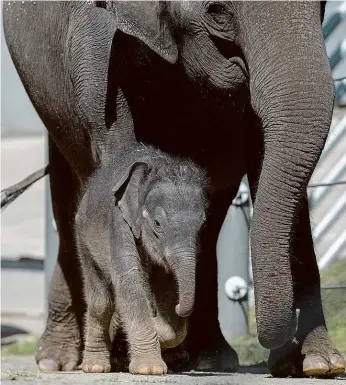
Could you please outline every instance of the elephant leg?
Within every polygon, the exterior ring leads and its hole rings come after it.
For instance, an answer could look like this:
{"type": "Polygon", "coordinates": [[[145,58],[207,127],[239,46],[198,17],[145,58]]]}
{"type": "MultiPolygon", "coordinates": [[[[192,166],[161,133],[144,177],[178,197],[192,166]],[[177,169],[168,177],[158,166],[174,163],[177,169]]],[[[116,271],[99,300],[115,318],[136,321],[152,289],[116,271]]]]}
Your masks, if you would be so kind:
{"type": "Polygon", "coordinates": [[[56,221],[59,234],[59,243],[58,260],[53,275],[49,293],[48,316],[44,332],[38,343],[35,355],[36,361],[41,371],[68,371],[76,369],[81,360],[82,330],[82,319],[85,308],[81,284],[82,281],[73,237],[73,225],[75,206],[77,199],[78,183],[68,164],[50,139],[49,146],[50,180],[54,216],[56,221]]]}
{"type": "Polygon", "coordinates": [[[184,343],[180,344],[174,348],[167,349],[162,352],[162,356],[164,361],[167,365],[168,369],[174,372],[180,372],[188,362],[189,360],[189,355],[187,351],[185,350],[184,343]]]}
{"type": "Polygon", "coordinates": [[[300,311],[295,339],[287,343],[281,348],[271,351],[268,364],[272,374],[279,376],[297,375],[320,376],[334,376],[345,371],[345,363],[343,358],[329,338],[326,328],[322,305],[320,289],[320,278],[312,237],[307,196],[305,194],[296,227],[296,235],[294,243],[292,263],[292,272],[295,285],[295,307],[300,311]]]}
{"type": "Polygon", "coordinates": [[[116,317],[111,318],[115,310],[114,303],[114,292],[110,290],[105,279],[96,269],[92,261],[86,261],[90,257],[86,256],[83,269],[85,282],[87,307],[85,327],[85,346],[84,350],[82,368],[84,372],[101,373],[111,371],[110,353],[111,347],[110,328],[111,320],[113,321],[112,330],[112,334],[115,334],[118,324],[116,317]]]}
{"type": "Polygon", "coordinates": [[[190,320],[189,331],[185,345],[190,357],[191,369],[203,371],[234,371],[238,369],[238,358],[236,353],[226,341],[221,331],[218,316],[217,279],[217,269],[216,246],[218,235],[232,200],[236,193],[237,187],[233,189],[228,189],[216,194],[211,198],[208,217],[206,225],[201,236],[201,250],[197,266],[196,281],[196,293],[194,310],[190,320]]]}

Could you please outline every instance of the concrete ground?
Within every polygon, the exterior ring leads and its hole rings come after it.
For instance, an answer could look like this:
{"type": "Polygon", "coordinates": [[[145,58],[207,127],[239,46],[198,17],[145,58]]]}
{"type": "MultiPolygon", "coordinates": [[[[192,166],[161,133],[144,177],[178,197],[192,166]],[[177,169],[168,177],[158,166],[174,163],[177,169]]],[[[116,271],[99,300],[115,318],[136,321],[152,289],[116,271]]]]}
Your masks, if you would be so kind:
{"type": "Polygon", "coordinates": [[[341,377],[331,380],[319,379],[275,379],[266,374],[237,373],[233,374],[192,372],[176,375],[170,374],[162,377],[148,376],[134,376],[127,373],[91,374],[86,374],[81,371],[58,373],[40,373],[37,369],[32,357],[3,357],[1,363],[2,364],[1,383],[4,385],[14,384],[19,385],[24,385],[35,384],[40,385],[71,384],[75,385],[112,383],[121,384],[137,383],[138,384],[175,384],[208,385],[260,385],[271,384],[290,385],[296,384],[307,385],[318,384],[339,385],[343,383],[339,381],[346,381],[346,377],[341,377]]]}

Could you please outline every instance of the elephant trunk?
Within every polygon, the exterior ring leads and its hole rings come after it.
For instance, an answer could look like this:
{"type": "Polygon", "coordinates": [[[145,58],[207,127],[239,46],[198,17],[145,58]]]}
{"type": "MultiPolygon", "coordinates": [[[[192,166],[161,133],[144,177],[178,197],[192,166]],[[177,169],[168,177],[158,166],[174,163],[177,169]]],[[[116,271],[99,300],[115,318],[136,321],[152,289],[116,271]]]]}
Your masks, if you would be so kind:
{"type": "Polygon", "coordinates": [[[177,282],[178,286],[178,291],[179,299],[175,309],[177,314],[182,317],[188,317],[192,313],[194,304],[195,296],[196,265],[196,252],[193,250],[190,251],[186,250],[180,250],[172,253],[171,261],[170,265],[177,282]]]}
{"type": "Polygon", "coordinates": [[[248,64],[250,83],[251,103],[263,126],[264,150],[262,168],[258,182],[251,237],[251,242],[257,325],[259,340],[263,347],[270,349],[279,348],[292,337],[291,325],[294,309],[294,289],[291,271],[291,262],[294,236],[293,232],[299,209],[309,181],[320,156],[328,134],[331,121],[334,96],[334,88],[321,30],[319,2],[281,2],[279,14],[278,6],[272,2],[244,2],[244,7],[248,7],[247,18],[252,21],[242,36],[245,57],[248,64]]]}

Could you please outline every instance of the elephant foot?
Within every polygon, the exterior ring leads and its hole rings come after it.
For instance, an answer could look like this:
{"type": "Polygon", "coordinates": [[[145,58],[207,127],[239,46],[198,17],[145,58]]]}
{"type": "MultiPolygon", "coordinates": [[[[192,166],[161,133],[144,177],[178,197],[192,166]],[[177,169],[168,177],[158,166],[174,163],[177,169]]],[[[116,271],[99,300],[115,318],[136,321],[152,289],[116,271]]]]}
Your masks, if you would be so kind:
{"type": "Polygon", "coordinates": [[[326,357],[319,355],[307,355],[303,362],[303,371],[305,375],[310,376],[316,377],[323,376],[327,376],[334,377],[341,374],[345,371],[345,363],[343,358],[340,353],[334,353],[326,357]]]}
{"type": "Polygon", "coordinates": [[[149,357],[136,357],[132,358],[129,367],[129,371],[131,374],[152,375],[163,375],[167,373],[167,366],[161,357],[153,357],[147,356],[149,357]]]}
{"type": "Polygon", "coordinates": [[[62,371],[72,371],[76,369],[81,362],[81,340],[78,326],[73,316],[66,319],[66,323],[58,323],[48,319],[46,328],[37,345],[35,355],[36,362],[40,370],[45,372],[62,371]]]}
{"type": "Polygon", "coordinates": [[[69,342],[67,342],[63,337],[61,342],[54,342],[45,338],[46,337],[42,336],[38,343],[36,350],[35,357],[36,362],[40,370],[44,372],[65,371],[72,371],[76,369],[80,363],[80,351],[79,340],[78,345],[74,339],[69,342]]]}
{"type": "Polygon", "coordinates": [[[181,344],[176,347],[171,349],[169,349],[165,350],[162,354],[163,354],[163,358],[166,363],[170,371],[176,372],[183,371],[186,366],[187,365],[189,360],[189,356],[182,344],[181,344]]]}
{"type": "Polygon", "coordinates": [[[110,365],[109,357],[91,357],[85,356],[83,360],[82,366],[82,370],[87,373],[107,373],[111,371],[111,363],[110,365]]]}
{"type": "Polygon", "coordinates": [[[228,345],[226,341],[218,346],[214,348],[207,348],[202,350],[195,359],[192,360],[192,364],[190,368],[196,371],[209,372],[236,372],[239,368],[239,363],[237,354],[234,349],[232,349],[230,345],[228,345]]]}
{"type": "Polygon", "coordinates": [[[343,358],[329,338],[325,327],[318,327],[307,335],[301,344],[295,339],[287,343],[282,347],[270,352],[268,364],[271,374],[275,377],[303,377],[307,376],[316,377],[335,377],[345,371],[345,362],[343,358]]]}

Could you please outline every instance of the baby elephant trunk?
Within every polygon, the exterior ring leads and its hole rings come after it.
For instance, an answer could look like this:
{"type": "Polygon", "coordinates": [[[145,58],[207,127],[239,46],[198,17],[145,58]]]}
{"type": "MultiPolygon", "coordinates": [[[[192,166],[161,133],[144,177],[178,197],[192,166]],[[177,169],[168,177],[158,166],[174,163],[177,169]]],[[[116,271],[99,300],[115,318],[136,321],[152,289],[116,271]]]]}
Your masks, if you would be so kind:
{"type": "Polygon", "coordinates": [[[195,296],[196,267],[196,254],[195,250],[180,250],[179,252],[172,255],[172,259],[173,261],[171,265],[174,274],[178,285],[179,301],[175,309],[178,316],[184,317],[188,317],[192,313],[194,304],[195,296]]]}

